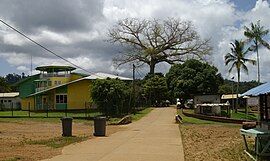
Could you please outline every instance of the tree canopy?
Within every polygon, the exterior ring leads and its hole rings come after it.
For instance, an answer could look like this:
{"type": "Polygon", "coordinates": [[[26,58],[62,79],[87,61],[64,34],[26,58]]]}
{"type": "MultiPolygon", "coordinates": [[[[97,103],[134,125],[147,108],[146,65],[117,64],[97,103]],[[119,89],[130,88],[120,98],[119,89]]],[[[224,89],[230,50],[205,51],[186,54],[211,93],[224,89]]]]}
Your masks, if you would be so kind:
{"type": "Polygon", "coordinates": [[[269,32],[269,30],[268,29],[264,29],[264,27],[260,25],[260,21],[256,21],[258,22],[256,24],[252,23],[249,25],[251,26],[250,28],[246,26],[243,28],[245,29],[244,34],[248,39],[249,42],[253,41],[253,44],[250,49],[257,53],[257,65],[258,79],[259,84],[260,82],[260,66],[259,61],[260,63],[258,48],[261,46],[268,47],[266,48],[270,49],[270,45],[264,40],[264,38],[269,32]]]}
{"type": "Polygon", "coordinates": [[[219,86],[223,83],[223,79],[217,68],[213,66],[195,59],[191,59],[182,64],[176,64],[172,66],[166,76],[168,87],[171,93],[173,93],[174,97],[190,98],[191,97],[195,95],[202,94],[217,94],[218,92],[219,86]]]}
{"type": "Polygon", "coordinates": [[[129,105],[128,104],[130,94],[129,96],[128,86],[122,81],[117,79],[108,79],[104,80],[96,79],[98,80],[94,81],[91,93],[93,101],[97,104],[98,108],[101,112],[107,116],[120,116],[125,113],[127,113],[129,109],[128,110],[129,105]]]}
{"type": "Polygon", "coordinates": [[[246,58],[246,54],[250,51],[248,48],[245,48],[245,43],[242,41],[235,40],[234,43],[231,43],[231,52],[226,54],[225,57],[225,65],[227,65],[231,64],[230,69],[229,67],[229,72],[230,72],[235,68],[237,72],[237,78],[238,82],[237,87],[237,95],[239,92],[239,87],[241,68],[244,72],[248,73],[248,69],[246,65],[246,63],[250,63],[254,65],[256,64],[256,61],[251,59],[246,58]]]}
{"type": "Polygon", "coordinates": [[[190,21],[184,21],[179,19],[175,19],[169,18],[165,20],[148,20],[144,19],[142,20],[133,18],[131,19],[125,19],[118,22],[113,28],[109,30],[109,41],[113,43],[119,43],[124,46],[126,50],[122,51],[114,60],[118,66],[128,63],[136,63],[139,65],[145,64],[149,65],[151,74],[154,74],[155,70],[155,65],[161,62],[166,62],[170,64],[173,64],[177,62],[183,62],[189,58],[196,58],[203,59],[205,55],[209,54],[211,48],[209,45],[209,39],[205,40],[201,39],[194,27],[190,21]]]}
{"type": "Polygon", "coordinates": [[[10,86],[9,85],[4,77],[0,77],[0,93],[10,92],[11,90],[10,86]]]}
{"type": "Polygon", "coordinates": [[[143,86],[144,93],[148,99],[149,100],[150,100],[151,105],[162,106],[162,105],[168,98],[168,90],[165,77],[163,75],[159,74],[155,74],[151,75],[147,75],[145,78],[143,86]]]}

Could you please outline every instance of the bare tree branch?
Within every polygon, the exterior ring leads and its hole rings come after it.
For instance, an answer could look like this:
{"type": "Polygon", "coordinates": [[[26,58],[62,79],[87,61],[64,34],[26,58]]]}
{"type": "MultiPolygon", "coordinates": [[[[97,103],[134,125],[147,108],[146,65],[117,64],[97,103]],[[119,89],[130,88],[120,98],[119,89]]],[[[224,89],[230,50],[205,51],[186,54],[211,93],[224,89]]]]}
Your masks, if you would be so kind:
{"type": "Polygon", "coordinates": [[[150,66],[150,72],[154,72],[155,64],[162,62],[166,62],[172,64],[179,62],[184,62],[187,57],[191,56],[195,58],[201,59],[210,52],[212,48],[210,47],[209,43],[209,39],[205,40],[201,40],[200,37],[194,28],[194,27],[190,21],[182,21],[178,19],[169,18],[163,21],[155,19],[151,21],[149,20],[143,20],[132,18],[134,19],[125,19],[118,22],[116,26],[109,30],[109,41],[113,43],[119,43],[124,46],[128,46],[129,50],[115,58],[114,60],[119,66],[127,63],[134,62],[142,62],[150,66]]]}

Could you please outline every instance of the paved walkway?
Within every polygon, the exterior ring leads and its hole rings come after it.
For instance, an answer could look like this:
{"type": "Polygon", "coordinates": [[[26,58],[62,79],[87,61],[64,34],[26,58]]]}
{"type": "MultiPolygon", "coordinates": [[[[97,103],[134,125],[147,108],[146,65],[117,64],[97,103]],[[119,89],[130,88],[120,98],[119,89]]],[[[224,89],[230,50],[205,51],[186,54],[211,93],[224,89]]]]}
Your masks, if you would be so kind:
{"type": "Polygon", "coordinates": [[[176,110],[172,108],[156,108],[149,114],[140,120],[129,125],[127,130],[118,132],[113,134],[108,137],[98,137],[76,144],[68,146],[63,149],[62,154],[46,161],[158,161],[184,161],[184,156],[180,132],[179,131],[178,125],[174,123],[174,117],[176,113],[176,110]]]}

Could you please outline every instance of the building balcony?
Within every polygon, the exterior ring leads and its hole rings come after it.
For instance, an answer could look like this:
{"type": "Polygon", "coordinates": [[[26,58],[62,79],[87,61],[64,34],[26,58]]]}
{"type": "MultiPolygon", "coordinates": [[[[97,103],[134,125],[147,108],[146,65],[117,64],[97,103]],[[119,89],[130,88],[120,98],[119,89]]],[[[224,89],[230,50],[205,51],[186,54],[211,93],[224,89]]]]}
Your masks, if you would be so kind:
{"type": "Polygon", "coordinates": [[[70,74],[59,74],[51,73],[47,73],[45,74],[40,74],[40,79],[45,78],[58,77],[63,77],[67,78],[71,76],[70,74]]]}

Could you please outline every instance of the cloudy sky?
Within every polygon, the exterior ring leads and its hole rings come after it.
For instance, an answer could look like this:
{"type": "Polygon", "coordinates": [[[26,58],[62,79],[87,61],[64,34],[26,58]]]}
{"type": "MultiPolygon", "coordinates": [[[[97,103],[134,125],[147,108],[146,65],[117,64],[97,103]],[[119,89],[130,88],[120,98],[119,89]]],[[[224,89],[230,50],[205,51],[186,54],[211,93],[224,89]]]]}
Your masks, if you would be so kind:
{"type": "MultiPolygon", "coordinates": [[[[104,72],[131,76],[131,69],[127,66],[120,69],[115,69],[111,61],[121,49],[117,46],[106,42],[108,29],[114,25],[118,20],[129,17],[144,18],[150,19],[154,18],[163,19],[170,17],[180,18],[184,20],[191,20],[203,38],[211,38],[211,43],[214,49],[209,63],[217,66],[224,78],[230,78],[234,73],[228,75],[228,68],[224,64],[224,55],[229,51],[230,47],[229,43],[236,39],[244,39],[243,32],[243,26],[247,26],[252,22],[260,20],[262,25],[270,29],[270,13],[269,2],[261,0],[169,0],[103,0],[74,0],[70,1],[60,0],[2,0],[0,7],[0,18],[10,24],[22,31],[33,39],[76,64],[94,72],[104,72]]],[[[2,24],[0,24],[0,75],[5,75],[9,73],[30,73],[31,55],[33,59],[33,67],[44,65],[63,65],[65,62],[48,53],[19,35],[2,24]]],[[[261,81],[270,81],[270,51],[261,47],[259,51],[261,58],[261,81]]],[[[249,66],[249,75],[242,74],[242,80],[250,80],[257,79],[256,66],[249,66]]],[[[167,72],[170,67],[166,64],[158,64],[156,71],[167,72]]],[[[138,70],[137,76],[147,73],[148,68],[138,70]]],[[[249,58],[255,58],[255,54],[250,53],[249,58]]],[[[266,39],[270,42],[269,35],[266,39]]]]}

